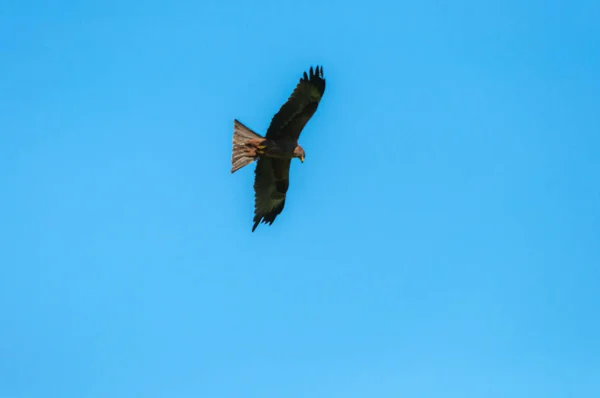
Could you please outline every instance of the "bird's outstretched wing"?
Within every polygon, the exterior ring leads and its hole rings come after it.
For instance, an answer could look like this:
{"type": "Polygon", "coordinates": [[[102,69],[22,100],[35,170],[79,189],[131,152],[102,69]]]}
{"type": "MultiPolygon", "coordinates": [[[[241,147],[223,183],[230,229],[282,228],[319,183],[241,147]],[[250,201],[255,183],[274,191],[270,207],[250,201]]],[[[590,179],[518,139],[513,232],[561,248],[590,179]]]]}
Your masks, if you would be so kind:
{"type": "Polygon", "coordinates": [[[289,177],[290,159],[281,159],[262,157],[257,162],[255,173],[255,180],[254,184],[255,196],[255,209],[254,224],[252,230],[253,232],[260,222],[271,224],[284,208],[286,196],[289,184],[289,177]]]}
{"type": "Polygon", "coordinates": [[[316,111],[325,90],[325,81],[323,77],[323,68],[318,66],[314,70],[311,66],[308,74],[305,72],[285,104],[280,109],[274,116],[266,133],[266,139],[276,139],[286,137],[292,138],[297,140],[305,125],[316,111]]]}

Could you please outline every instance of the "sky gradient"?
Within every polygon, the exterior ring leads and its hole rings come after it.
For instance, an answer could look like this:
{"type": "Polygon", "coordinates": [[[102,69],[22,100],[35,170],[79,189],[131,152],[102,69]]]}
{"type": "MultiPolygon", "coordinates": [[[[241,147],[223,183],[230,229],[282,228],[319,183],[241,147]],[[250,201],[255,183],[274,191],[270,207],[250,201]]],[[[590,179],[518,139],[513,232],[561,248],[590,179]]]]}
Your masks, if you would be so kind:
{"type": "Polygon", "coordinates": [[[600,179],[600,24],[600,3],[556,1],[451,2],[333,1],[105,1],[12,1],[0,3],[0,396],[4,398],[190,398],[323,398],[600,397],[600,179]],[[286,208],[271,227],[262,224],[252,234],[254,165],[230,175],[231,138],[234,118],[262,133],[308,67],[323,64],[327,87],[320,107],[299,138],[307,156],[304,164],[293,160],[286,208]]]}

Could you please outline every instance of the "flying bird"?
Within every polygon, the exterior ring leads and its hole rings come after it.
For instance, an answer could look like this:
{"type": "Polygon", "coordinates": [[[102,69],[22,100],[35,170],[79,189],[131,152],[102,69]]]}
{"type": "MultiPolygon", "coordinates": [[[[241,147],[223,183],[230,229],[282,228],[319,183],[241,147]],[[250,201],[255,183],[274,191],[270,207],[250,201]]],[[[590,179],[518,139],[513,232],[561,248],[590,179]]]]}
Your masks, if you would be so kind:
{"type": "Polygon", "coordinates": [[[289,171],[292,158],[299,158],[302,163],[305,158],[305,151],[298,143],[300,134],[317,109],[325,90],[325,81],[322,67],[317,66],[314,70],[310,67],[309,73],[304,72],[300,80],[287,101],[273,117],[264,137],[253,131],[235,118],[234,124],[231,174],[257,160],[255,171],[254,189],[255,193],[255,204],[253,232],[261,222],[270,225],[283,210],[289,185],[289,171]]]}

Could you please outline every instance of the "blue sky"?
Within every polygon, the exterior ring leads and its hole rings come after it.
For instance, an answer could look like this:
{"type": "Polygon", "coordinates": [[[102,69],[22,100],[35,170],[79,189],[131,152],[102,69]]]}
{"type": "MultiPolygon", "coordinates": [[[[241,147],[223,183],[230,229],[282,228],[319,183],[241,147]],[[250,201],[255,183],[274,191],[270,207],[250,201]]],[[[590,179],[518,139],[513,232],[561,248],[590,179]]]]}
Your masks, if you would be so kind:
{"type": "Polygon", "coordinates": [[[599,318],[600,146],[600,2],[482,1],[352,2],[110,1],[98,2],[11,1],[0,4],[0,386],[1,397],[150,397],[255,398],[346,397],[600,397],[600,322],[599,318]],[[299,139],[307,154],[305,163],[293,162],[286,208],[271,227],[262,224],[252,234],[254,165],[230,175],[231,137],[234,117],[262,133],[304,71],[322,64],[328,85],[320,107],[299,139]]]}

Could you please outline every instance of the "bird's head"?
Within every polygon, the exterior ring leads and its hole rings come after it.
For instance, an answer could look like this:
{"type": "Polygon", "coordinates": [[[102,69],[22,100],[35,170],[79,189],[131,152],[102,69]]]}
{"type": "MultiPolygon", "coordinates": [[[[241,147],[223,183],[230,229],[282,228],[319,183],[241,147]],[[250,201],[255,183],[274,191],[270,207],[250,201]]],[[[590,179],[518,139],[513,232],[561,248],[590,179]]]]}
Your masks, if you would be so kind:
{"type": "Polygon", "coordinates": [[[304,150],[300,145],[297,145],[294,150],[294,157],[295,157],[299,158],[301,162],[304,162],[305,155],[305,151],[304,150]]]}

